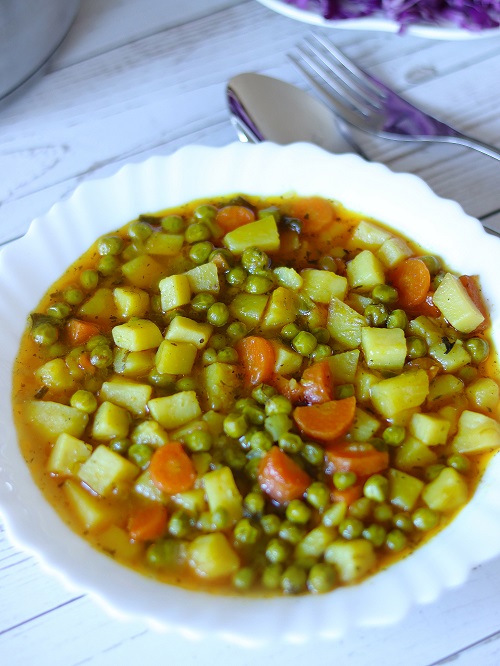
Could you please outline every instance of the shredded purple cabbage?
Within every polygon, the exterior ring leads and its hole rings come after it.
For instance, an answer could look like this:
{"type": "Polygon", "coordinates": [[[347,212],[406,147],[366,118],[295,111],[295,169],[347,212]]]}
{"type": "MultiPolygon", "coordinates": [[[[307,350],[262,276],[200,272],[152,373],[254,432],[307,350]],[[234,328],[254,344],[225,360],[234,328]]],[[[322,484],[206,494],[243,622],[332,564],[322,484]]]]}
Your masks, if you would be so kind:
{"type": "Polygon", "coordinates": [[[294,5],[301,9],[311,9],[319,11],[325,18],[334,20],[352,18],[358,18],[375,14],[395,21],[403,27],[416,23],[437,24],[448,22],[458,27],[474,31],[498,27],[500,23],[500,0],[345,0],[284,0],[289,4],[294,5]]]}

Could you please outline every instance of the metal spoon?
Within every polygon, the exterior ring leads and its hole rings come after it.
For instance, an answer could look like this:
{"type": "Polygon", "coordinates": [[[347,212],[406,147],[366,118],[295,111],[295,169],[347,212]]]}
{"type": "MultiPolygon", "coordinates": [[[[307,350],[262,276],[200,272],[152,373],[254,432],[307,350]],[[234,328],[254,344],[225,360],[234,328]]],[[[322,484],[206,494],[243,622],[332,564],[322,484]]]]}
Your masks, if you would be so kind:
{"type": "Polygon", "coordinates": [[[235,128],[240,141],[254,143],[267,140],[280,144],[286,144],[298,141],[310,142],[336,153],[354,152],[362,153],[350,135],[348,127],[338,120],[332,111],[320,101],[305,91],[281,80],[255,73],[243,73],[232,78],[227,84],[226,93],[231,122],[235,128]]]}

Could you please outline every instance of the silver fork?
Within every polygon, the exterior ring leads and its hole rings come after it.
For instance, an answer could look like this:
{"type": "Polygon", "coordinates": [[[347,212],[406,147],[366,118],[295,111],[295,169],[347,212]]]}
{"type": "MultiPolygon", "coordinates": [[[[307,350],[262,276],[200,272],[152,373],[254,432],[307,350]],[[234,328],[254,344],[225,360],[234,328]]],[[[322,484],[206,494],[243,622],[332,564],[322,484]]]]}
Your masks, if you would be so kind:
{"type": "Polygon", "coordinates": [[[352,62],[328,40],[321,35],[315,34],[295,49],[297,53],[291,53],[290,58],[313,86],[326,100],[341,119],[354,127],[380,137],[405,141],[430,141],[460,144],[472,148],[500,161],[500,150],[490,145],[462,133],[421,110],[401,97],[384,84],[364,71],[352,62]]]}

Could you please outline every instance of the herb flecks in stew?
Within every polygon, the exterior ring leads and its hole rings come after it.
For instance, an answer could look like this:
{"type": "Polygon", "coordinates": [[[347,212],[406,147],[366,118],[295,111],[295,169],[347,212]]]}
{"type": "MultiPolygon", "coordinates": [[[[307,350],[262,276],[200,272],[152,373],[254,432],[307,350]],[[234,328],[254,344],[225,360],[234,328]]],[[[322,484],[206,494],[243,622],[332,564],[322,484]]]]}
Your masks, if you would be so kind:
{"type": "Polygon", "coordinates": [[[40,304],[23,339],[14,374],[14,406],[22,449],[38,484],[66,521],[95,545],[126,564],[160,580],[190,588],[253,593],[320,593],[360,580],[402,556],[446,524],[470,498],[489,453],[500,446],[496,362],[487,337],[488,317],[476,278],[450,273],[440,261],[380,224],[350,213],[337,204],[315,197],[262,199],[242,197],[193,203],[168,212],[148,214],[103,237],[53,285],[40,304]]]}

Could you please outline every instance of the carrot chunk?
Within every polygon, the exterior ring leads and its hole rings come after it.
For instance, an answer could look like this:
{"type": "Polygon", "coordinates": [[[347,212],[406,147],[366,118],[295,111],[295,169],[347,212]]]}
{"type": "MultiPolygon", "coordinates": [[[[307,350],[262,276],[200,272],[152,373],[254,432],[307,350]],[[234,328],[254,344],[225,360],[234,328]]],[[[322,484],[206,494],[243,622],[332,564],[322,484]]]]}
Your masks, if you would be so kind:
{"type": "Polygon", "coordinates": [[[315,363],[309,367],[305,369],[302,375],[301,382],[304,389],[303,393],[305,401],[309,403],[324,403],[333,400],[333,386],[330,365],[326,359],[315,363]]]}
{"type": "Polygon", "coordinates": [[[276,446],[272,446],[263,458],[260,465],[258,476],[259,483],[263,491],[272,499],[280,503],[285,503],[300,498],[311,483],[311,479],[308,474],[297,465],[289,456],[276,446]]]}
{"type": "Polygon", "coordinates": [[[325,450],[328,471],[337,472],[353,472],[359,477],[366,477],[384,470],[389,466],[389,454],[385,451],[380,451],[369,444],[360,444],[348,442],[328,445],[325,450]]]}
{"type": "Polygon", "coordinates": [[[349,429],[354,419],[355,414],[356,400],[354,396],[338,400],[332,400],[323,403],[296,407],[293,413],[293,417],[301,432],[308,436],[312,437],[321,441],[328,442],[336,439],[344,435],[349,429]]]}
{"type": "Polygon", "coordinates": [[[268,383],[272,378],[274,370],[275,358],[275,351],[270,341],[265,338],[258,336],[247,336],[237,343],[236,348],[241,363],[243,367],[246,385],[256,385],[262,383],[268,383]]]}
{"type": "Polygon", "coordinates": [[[255,220],[255,214],[251,209],[241,205],[228,205],[219,210],[216,217],[216,222],[222,229],[226,233],[255,220]]]}
{"type": "Polygon", "coordinates": [[[425,263],[421,259],[414,257],[403,261],[390,273],[389,278],[390,283],[397,289],[399,295],[398,302],[401,307],[406,308],[410,308],[418,305],[425,301],[430,288],[431,279],[429,270],[425,263]]]}
{"type": "Polygon", "coordinates": [[[475,276],[462,275],[459,279],[467,291],[469,296],[475,305],[484,317],[484,321],[474,330],[475,334],[483,331],[489,326],[489,315],[481,293],[477,277],[475,276]]]}
{"type": "Polygon", "coordinates": [[[154,485],[164,492],[170,494],[174,494],[188,490],[193,487],[196,477],[196,472],[193,464],[180,442],[172,441],[162,446],[156,450],[151,459],[149,469],[150,475],[154,485]]]}
{"type": "Polygon", "coordinates": [[[294,202],[291,208],[291,215],[302,220],[304,230],[310,232],[319,231],[332,223],[335,218],[335,209],[332,203],[320,197],[314,196],[301,198],[294,202]]]}
{"type": "Polygon", "coordinates": [[[71,318],[66,325],[66,332],[69,342],[74,346],[76,346],[84,344],[94,336],[100,333],[100,329],[96,324],[75,318],[71,318]]]}
{"type": "Polygon", "coordinates": [[[168,516],[166,507],[161,504],[155,503],[149,506],[137,507],[130,514],[127,527],[131,538],[137,541],[145,541],[154,540],[162,536],[165,530],[168,516]]]}

